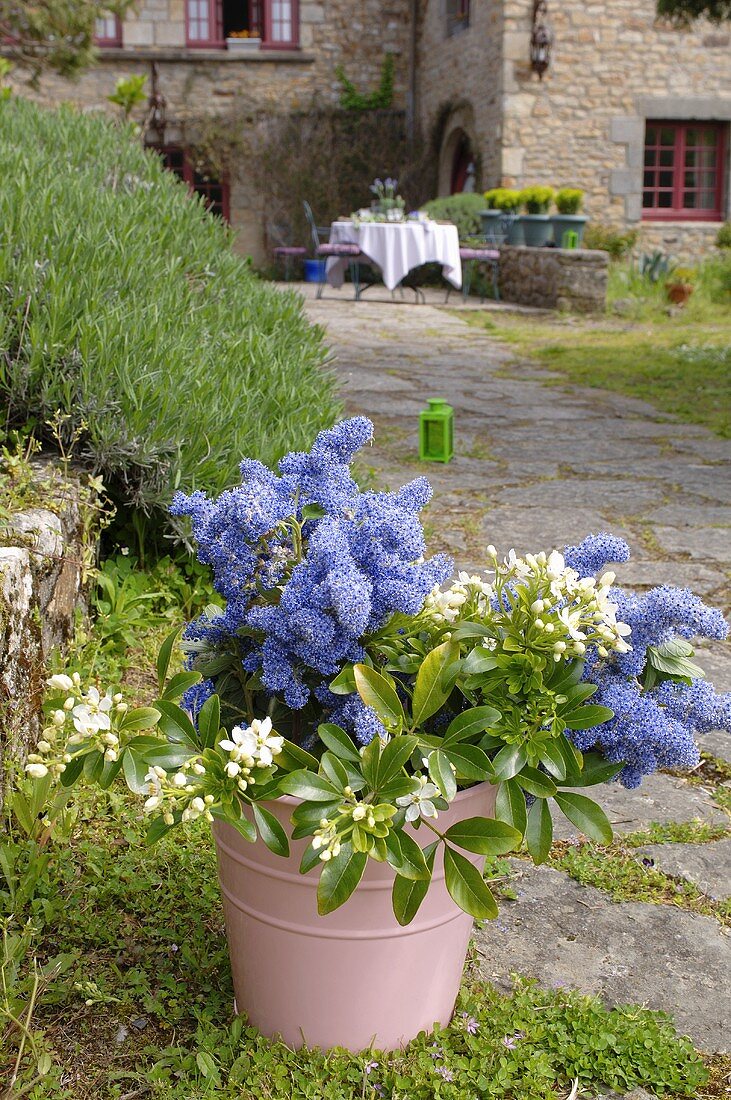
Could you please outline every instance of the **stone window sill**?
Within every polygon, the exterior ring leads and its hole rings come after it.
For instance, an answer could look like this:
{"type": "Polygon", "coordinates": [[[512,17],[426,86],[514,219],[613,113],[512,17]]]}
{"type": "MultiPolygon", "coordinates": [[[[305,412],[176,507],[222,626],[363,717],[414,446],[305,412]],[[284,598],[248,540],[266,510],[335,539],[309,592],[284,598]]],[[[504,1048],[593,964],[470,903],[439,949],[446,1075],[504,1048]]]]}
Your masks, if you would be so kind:
{"type": "Polygon", "coordinates": [[[722,218],[711,220],[699,220],[695,219],[679,220],[667,220],[659,218],[644,218],[640,220],[643,227],[670,228],[676,229],[681,228],[685,229],[690,228],[713,229],[718,229],[723,222],[722,218]]]}
{"type": "Polygon", "coordinates": [[[117,61],[168,61],[240,63],[292,63],[309,64],[315,61],[314,55],[300,50],[228,51],[224,49],[204,49],[181,47],[105,47],[98,50],[98,61],[112,60],[117,61]]]}

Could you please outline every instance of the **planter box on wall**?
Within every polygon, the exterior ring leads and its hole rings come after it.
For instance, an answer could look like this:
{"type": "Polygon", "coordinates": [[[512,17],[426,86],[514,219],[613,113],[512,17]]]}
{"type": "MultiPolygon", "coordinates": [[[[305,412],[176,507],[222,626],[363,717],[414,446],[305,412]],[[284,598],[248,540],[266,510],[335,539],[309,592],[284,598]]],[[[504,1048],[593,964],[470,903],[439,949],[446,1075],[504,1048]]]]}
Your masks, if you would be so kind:
{"type": "Polygon", "coordinates": [[[259,50],[261,46],[261,38],[255,37],[247,38],[226,38],[226,45],[228,51],[235,52],[254,52],[259,50]]]}

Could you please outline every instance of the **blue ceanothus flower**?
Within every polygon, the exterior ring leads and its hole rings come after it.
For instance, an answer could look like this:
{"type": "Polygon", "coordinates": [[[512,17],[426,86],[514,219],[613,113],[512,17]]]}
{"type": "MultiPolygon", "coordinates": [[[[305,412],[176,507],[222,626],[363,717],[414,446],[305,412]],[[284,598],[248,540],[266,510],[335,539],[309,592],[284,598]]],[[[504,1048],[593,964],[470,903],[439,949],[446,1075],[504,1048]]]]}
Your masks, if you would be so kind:
{"type": "Polygon", "coordinates": [[[432,494],[426,478],[419,478],[394,493],[361,492],[349,470],[356,452],[373,437],[373,425],[365,417],[356,417],[319,434],[309,453],[290,453],[279,462],[279,476],[256,461],[241,462],[242,484],[212,501],[202,492],[175,495],[171,512],[190,516],[200,562],[212,566],[216,590],[227,600],[223,615],[214,619],[202,617],[187,627],[185,639],[215,647],[235,638],[246,671],[259,671],[265,687],[293,709],[302,709],[314,694],[323,706],[336,711],[364,744],[383,728],[368,707],[331,695],[326,685],[346,663],[363,658],[362,636],[380,628],[394,612],[417,613],[430,590],[451,575],[452,561],[441,555],[424,562],[425,544],[419,514],[432,494]]]}
{"type": "MultiPolygon", "coordinates": [[[[715,728],[731,732],[731,693],[717,694],[706,680],[694,678],[690,685],[666,680],[647,690],[641,684],[649,647],[658,647],[678,637],[688,640],[698,637],[721,640],[728,636],[728,626],[719,611],[708,607],[689,590],[663,585],[638,595],[612,587],[610,597],[617,606],[617,618],[631,627],[631,651],[602,658],[594,651],[588,652],[584,679],[599,686],[592,702],[611,708],[615,717],[597,728],[570,733],[571,739],[582,751],[597,747],[610,762],[625,764],[618,778],[627,788],[639,787],[642,777],[660,768],[685,770],[697,765],[700,758],[694,737],[715,728]]],[[[586,577],[600,571],[607,563],[628,561],[630,550],[624,541],[608,534],[591,535],[579,545],[565,548],[566,563],[586,577]]]]}

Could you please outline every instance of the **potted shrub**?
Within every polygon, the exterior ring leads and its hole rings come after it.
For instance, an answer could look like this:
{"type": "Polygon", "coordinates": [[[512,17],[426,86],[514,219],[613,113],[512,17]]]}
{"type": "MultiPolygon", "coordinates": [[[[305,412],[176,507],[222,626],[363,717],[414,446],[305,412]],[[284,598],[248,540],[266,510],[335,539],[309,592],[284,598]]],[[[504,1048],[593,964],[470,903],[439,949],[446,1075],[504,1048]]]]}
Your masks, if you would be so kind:
{"type": "Polygon", "coordinates": [[[666,278],[665,287],[667,297],[673,304],[681,306],[685,305],[693,293],[694,287],[695,271],[691,268],[675,267],[666,278]]]}
{"type": "Polygon", "coordinates": [[[488,237],[492,234],[494,225],[504,212],[495,205],[495,201],[500,195],[502,189],[498,188],[494,188],[484,192],[485,205],[485,209],[480,211],[480,216],[483,235],[488,237]]]}
{"type": "Polygon", "coordinates": [[[518,245],[523,243],[522,227],[517,216],[521,203],[519,190],[501,187],[493,189],[485,194],[485,199],[489,195],[490,210],[494,210],[495,214],[487,213],[487,220],[483,220],[483,232],[486,236],[492,228],[491,222],[502,215],[508,214],[516,216],[510,227],[506,243],[513,245],[518,245]]]}
{"type": "Polygon", "coordinates": [[[564,247],[564,234],[568,232],[576,232],[578,242],[577,246],[581,247],[583,239],[584,227],[588,219],[580,213],[583,203],[584,192],[574,188],[561,188],[556,192],[555,201],[557,213],[553,214],[551,219],[553,227],[553,241],[557,247],[564,247]]]}
{"type": "Polygon", "coordinates": [[[48,723],[26,769],[36,780],[69,786],[82,775],[107,788],[120,771],[131,789],[144,796],[151,843],[177,827],[208,821],[215,836],[237,1005],[267,1036],[280,1032],[288,1043],[393,1048],[452,1013],[473,918],[495,918],[498,906],[481,872],[484,858],[510,852],[523,843],[536,863],[546,860],[554,834],[549,803],[599,844],[611,841],[612,830],[601,807],[583,791],[614,778],[631,788],[656,768],[693,768],[700,759],[692,734],[712,722],[731,729],[730,710],[701,679],[689,637],[726,637],[724,618],[686,591],[663,586],[638,597],[617,588],[604,563],[629,559],[626,542],[599,534],[563,551],[500,559],[494,547],[487,547],[487,574],[453,578],[453,564],[443,554],[427,559],[419,514],[431,495],[424,477],[390,493],[360,492],[349,470],[357,451],[373,437],[371,423],[359,416],[320,434],[310,452],[286,455],[276,474],[254,460],[241,462],[242,484],[214,499],[176,494],[171,511],[190,518],[200,561],[210,566],[224,606],[209,606],[182,635],[188,670],[167,676],[176,633],[167,638],[158,657],[159,699],[130,711],[115,690],[86,689],[73,674],[52,677],[48,723]]]}
{"type": "Polygon", "coordinates": [[[546,245],[551,238],[552,228],[548,213],[555,194],[554,189],[548,186],[537,185],[523,189],[520,193],[520,202],[527,212],[520,219],[523,229],[525,244],[531,247],[540,247],[546,245]]]}

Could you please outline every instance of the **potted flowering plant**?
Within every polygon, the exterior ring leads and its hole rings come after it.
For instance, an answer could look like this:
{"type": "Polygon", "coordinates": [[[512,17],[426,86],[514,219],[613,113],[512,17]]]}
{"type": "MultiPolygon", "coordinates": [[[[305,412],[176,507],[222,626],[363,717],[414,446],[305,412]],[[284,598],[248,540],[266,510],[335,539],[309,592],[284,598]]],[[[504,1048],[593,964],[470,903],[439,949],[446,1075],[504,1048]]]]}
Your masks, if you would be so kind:
{"type": "Polygon", "coordinates": [[[553,188],[546,186],[533,186],[523,189],[520,193],[521,205],[525,207],[527,213],[521,216],[520,221],[522,225],[526,245],[533,247],[543,247],[551,238],[551,224],[548,212],[555,196],[555,192],[553,188]]]}
{"type": "Polygon", "coordinates": [[[397,179],[387,178],[383,180],[377,178],[369,188],[375,197],[372,204],[377,220],[390,221],[403,221],[405,216],[405,200],[398,193],[398,183],[397,179]]]}
{"type": "Polygon", "coordinates": [[[580,213],[583,203],[583,191],[573,188],[561,188],[556,193],[555,202],[557,213],[552,215],[551,220],[553,227],[553,241],[557,247],[563,247],[564,233],[573,232],[577,234],[579,248],[582,242],[584,227],[587,221],[587,217],[580,213]]]}
{"type": "Polygon", "coordinates": [[[172,515],[190,518],[200,561],[210,566],[224,606],[209,606],[183,633],[188,668],[167,679],[176,633],[167,638],[158,658],[159,696],[152,706],[129,709],[116,691],[83,690],[77,677],[52,677],[48,724],[26,770],[43,782],[51,775],[67,786],[83,776],[107,788],[120,770],[130,788],[144,796],[151,843],[172,829],[203,819],[214,829],[237,1005],[266,1034],[280,1033],[292,1044],[394,1047],[452,1014],[473,919],[495,918],[498,906],[482,873],[483,859],[525,847],[536,863],[547,859],[553,836],[551,804],[589,837],[607,844],[613,835],[606,815],[587,790],[616,779],[631,788],[657,767],[693,767],[700,759],[692,736],[697,729],[731,727],[731,700],[715,696],[693,661],[692,636],[725,637],[727,624],[688,591],[663,586],[639,598],[617,589],[605,563],[628,560],[628,545],[611,535],[590,536],[576,547],[502,559],[488,546],[487,574],[452,578],[452,562],[443,555],[427,558],[419,514],[431,495],[421,477],[393,493],[361,492],[349,472],[353,457],[373,436],[370,421],[356,417],[320,434],[310,452],[287,455],[274,473],[254,460],[241,463],[242,484],[213,500],[200,491],[174,497],[172,515]]]}
{"type": "MultiPolygon", "coordinates": [[[[501,187],[489,190],[484,195],[488,209],[480,214],[483,233],[489,237],[493,231],[495,220],[506,214],[516,215],[521,206],[520,191],[501,187]]],[[[507,243],[517,245],[524,243],[522,228],[517,216],[509,228],[507,243]]]]}

